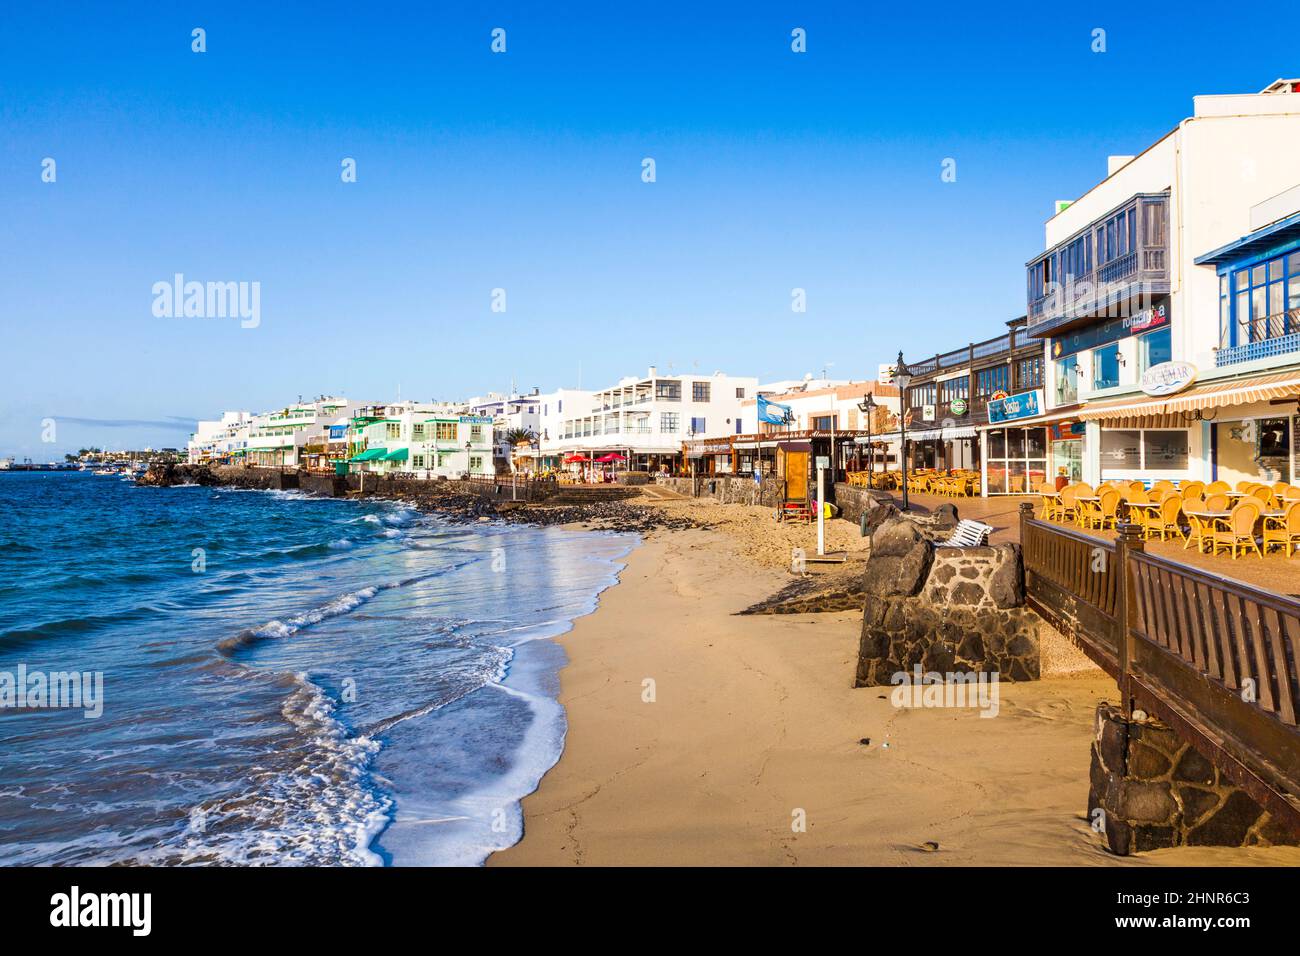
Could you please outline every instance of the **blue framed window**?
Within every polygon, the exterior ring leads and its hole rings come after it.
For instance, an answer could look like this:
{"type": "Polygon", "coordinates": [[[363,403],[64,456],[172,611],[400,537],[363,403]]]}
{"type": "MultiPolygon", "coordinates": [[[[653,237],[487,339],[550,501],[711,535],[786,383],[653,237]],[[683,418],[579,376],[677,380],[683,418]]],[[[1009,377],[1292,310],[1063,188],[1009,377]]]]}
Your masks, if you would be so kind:
{"type": "Polygon", "coordinates": [[[1114,387],[1119,384],[1119,345],[1117,341],[1093,350],[1093,389],[1097,390],[1114,387]]]}
{"type": "Polygon", "coordinates": [[[1231,271],[1231,291],[1225,290],[1221,284],[1221,309],[1224,298],[1231,299],[1230,345],[1237,345],[1268,340],[1300,331],[1300,251],[1292,251],[1261,262],[1231,271]]]}
{"type": "Polygon", "coordinates": [[[698,434],[705,432],[706,430],[705,418],[701,417],[692,417],[690,420],[690,426],[692,430],[698,434]]]}
{"type": "Polygon", "coordinates": [[[1172,360],[1172,353],[1171,330],[1169,326],[1140,336],[1138,340],[1138,345],[1140,364],[1139,373],[1144,373],[1152,367],[1172,360]]]}

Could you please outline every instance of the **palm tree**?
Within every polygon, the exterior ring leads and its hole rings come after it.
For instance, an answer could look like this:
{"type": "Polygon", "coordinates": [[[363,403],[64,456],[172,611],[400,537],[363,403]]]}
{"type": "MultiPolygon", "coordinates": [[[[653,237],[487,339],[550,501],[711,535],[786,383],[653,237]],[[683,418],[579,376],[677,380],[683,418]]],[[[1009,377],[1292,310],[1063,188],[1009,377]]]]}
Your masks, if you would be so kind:
{"type": "Polygon", "coordinates": [[[537,436],[532,430],[524,428],[512,428],[506,432],[504,439],[509,450],[509,462],[512,473],[516,470],[515,458],[517,450],[520,446],[531,446],[536,440],[537,436]]]}

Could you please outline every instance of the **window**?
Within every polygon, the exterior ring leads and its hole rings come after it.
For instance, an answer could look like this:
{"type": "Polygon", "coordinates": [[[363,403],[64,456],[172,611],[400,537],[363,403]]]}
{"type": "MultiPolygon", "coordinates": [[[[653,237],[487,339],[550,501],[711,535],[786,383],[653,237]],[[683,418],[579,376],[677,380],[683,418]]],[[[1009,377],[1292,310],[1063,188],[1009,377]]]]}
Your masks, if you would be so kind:
{"type": "Polygon", "coordinates": [[[1101,435],[1101,466],[1103,471],[1120,471],[1130,474],[1136,471],[1184,471],[1188,464],[1188,433],[1183,430],[1127,430],[1103,429],[1101,435]]]}
{"type": "Polygon", "coordinates": [[[1093,390],[1116,387],[1119,383],[1119,344],[1116,342],[1093,350],[1092,354],[1093,376],[1093,390]]]}
{"type": "Polygon", "coordinates": [[[985,465],[988,477],[988,490],[990,494],[1021,494],[1031,490],[1046,479],[1046,429],[1041,427],[994,429],[987,431],[988,460],[985,465]]]}
{"type": "Polygon", "coordinates": [[[745,390],[742,386],[735,389],[736,397],[738,399],[745,399],[745,390]]]}
{"type": "Polygon", "coordinates": [[[385,424],[386,439],[400,439],[401,427],[401,423],[397,422],[389,422],[385,424]]]}
{"type": "Polygon", "coordinates": [[[1300,307],[1300,253],[1293,252],[1250,267],[1235,271],[1232,275],[1232,295],[1230,299],[1233,313],[1228,344],[1237,345],[1271,339],[1300,330],[1300,317],[1290,311],[1300,307]]]}
{"type": "Polygon", "coordinates": [[[412,441],[423,441],[425,438],[425,425],[422,423],[417,423],[412,425],[412,441]]]}
{"type": "Polygon", "coordinates": [[[690,421],[690,429],[697,434],[701,434],[705,432],[706,428],[705,422],[705,418],[701,417],[692,417],[690,421]]]}
{"type": "Polygon", "coordinates": [[[743,434],[742,421],[741,417],[735,420],[735,434],[743,434]]]}
{"type": "Polygon", "coordinates": [[[968,398],[969,391],[969,376],[961,377],[940,382],[938,390],[939,403],[945,406],[950,406],[955,400],[968,398]]]}
{"type": "Polygon", "coordinates": [[[425,469],[425,456],[421,454],[416,454],[412,459],[414,468],[419,469],[425,469]]]}
{"type": "Polygon", "coordinates": [[[1034,357],[1020,360],[1017,365],[1017,389],[1026,390],[1043,387],[1044,381],[1044,358],[1040,355],[1034,357]]]}
{"type": "Polygon", "coordinates": [[[679,413],[669,412],[662,412],[660,416],[660,432],[666,434],[678,433],[680,427],[680,417],[679,413]]]}
{"type": "Polygon", "coordinates": [[[692,399],[696,402],[709,402],[711,389],[709,382],[694,382],[692,385],[692,399]]]}
{"type": "Polygon", "coordinates": [[[680,382],[674,381],[656,381],[655,386],[655,398],[660,400],[673,401],[681,401],[681,387],[680,382]]]}
{"type": "Polygon", "coordinates": [[[436,439],[440,441],[455,441],[457,436],[457,424],[453,422],[436,422],[436,439]]]}
{"type": "Polygon", "coordinates": [[[1055,377],[1056,405],[1075,403],[1078,399],[1078,385],[1077,381],[1078,363],[1078,357],[1073,355],[1056,361],[1055,366],[1055,377]]]}
{"type": "Polygon", "coordinates": [[[1145,373],[1150,367],[1172,360],[1171,337],[1171,330],[1167,327],[1138,337],[1138,346],[1140,361],[1140,372],[1145,373]]]}
{"type": "Polygon", "coordinates": [[[471,456],[469,460],[469,467],[471,471],[480,471],[483,467],[483,458],[480,456],[471,456]]]}
{"type": "Polygon", "coordinates": [[[1188,467],[1188,433],[1184,431],[1154,431],[1148,430],[1143,432],[1143,467],[1149,471],[1182,471],[1188,467]]]}
{"type": "Polygon", "coordinates": [[[812,420],[812,426],[814,430],[830,431],[836,428],[837,415],[827,415],[825,416],[815,416],[812,420]]]}
{"type": "Polygon", "coordinates": [[[994,392],[1001,391],[1009,392],[1011,387],[1010,382],[1010,367],[1006,365],[1001,365],[979,370],[976,374],[976,398],[987,401],[994,392]]]}
{"type": "Polygon", "coordinates": [[[924,385],[914,386],[909,389],[909,407],[914,408],[919,408],[926,405],[931,405],[935,404],[936,388],[933,382],[924,385]]]}
{"type": "Polygon", "coordinates": [[[479,442],[483,439],[483,429],[481,425],[472,425],[470,431],[470,441],[479,442]]]}

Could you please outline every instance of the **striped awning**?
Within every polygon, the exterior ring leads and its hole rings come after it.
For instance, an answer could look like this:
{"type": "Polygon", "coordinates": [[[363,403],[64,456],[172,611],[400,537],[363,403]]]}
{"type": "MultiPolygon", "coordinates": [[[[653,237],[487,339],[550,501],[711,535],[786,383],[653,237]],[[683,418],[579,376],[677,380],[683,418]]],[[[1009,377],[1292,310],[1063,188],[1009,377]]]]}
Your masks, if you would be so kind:
{"type": "Polygon", "coordinates": [[[1089,404],[1076,416],[1081,420],[1104,422],[1108,427],[1137,428],[1183,427],[1188,423],[1184,413],[1286,398],[1300,398],[1300,372],[1292,371],[1252,377],[1209,382],[1194,386],[1177,395],[1164,397],[1133,397],[1089,404]]]}

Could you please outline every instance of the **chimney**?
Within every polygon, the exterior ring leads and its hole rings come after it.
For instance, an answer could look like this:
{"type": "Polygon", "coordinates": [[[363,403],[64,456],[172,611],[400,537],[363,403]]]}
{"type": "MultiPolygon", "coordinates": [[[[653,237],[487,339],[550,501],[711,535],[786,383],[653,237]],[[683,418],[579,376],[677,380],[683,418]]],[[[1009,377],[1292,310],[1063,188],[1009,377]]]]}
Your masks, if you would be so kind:
{"type": "Polygon", "coordinates": [[[648,369],[648,378],[654,378],[657,374],[657,366],[652,365],[648,369]]]}

